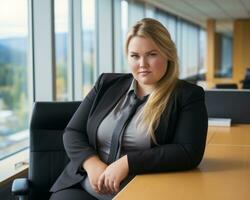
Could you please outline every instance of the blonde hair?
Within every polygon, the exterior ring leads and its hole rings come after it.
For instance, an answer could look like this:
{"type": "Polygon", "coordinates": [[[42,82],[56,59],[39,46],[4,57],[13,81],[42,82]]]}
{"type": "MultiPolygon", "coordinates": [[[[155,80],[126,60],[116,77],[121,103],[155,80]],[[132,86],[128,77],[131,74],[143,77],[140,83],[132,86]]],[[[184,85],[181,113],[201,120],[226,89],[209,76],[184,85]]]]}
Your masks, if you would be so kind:
{"type": "Polygon", "coordinates": [[[168,31],[159,21],[149,18],[144,18],[137,22],[130,30],[127,35],[127,38],[125,46],[125,52],[128,57],[128,47],[130,42],[132,38],[136,36],[143,37],[152,41],[156,46],[160,52],[168,61],[167,65],[167,69],[165,75],[158,81],[156,89],[152,92],[148,100],[138,118],[140,122],[140,125],[144,125],[148,130],[147,134],[149,134],[155,144],[157,143],[155,136],[155,131],[159,124],[161,116],[168,104],[171,95],[177,83],[178,77],[178,60],[176,47],[168,31]]]}

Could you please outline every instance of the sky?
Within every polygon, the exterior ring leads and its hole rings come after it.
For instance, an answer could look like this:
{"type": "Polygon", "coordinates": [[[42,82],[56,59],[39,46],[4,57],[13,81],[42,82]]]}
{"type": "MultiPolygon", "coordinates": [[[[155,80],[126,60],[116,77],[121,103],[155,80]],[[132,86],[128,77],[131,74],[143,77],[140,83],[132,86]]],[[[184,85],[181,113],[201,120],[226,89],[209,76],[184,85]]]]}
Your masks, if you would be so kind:
{"type": "MultiPolygon", "coordinates": [[[[28,13],[29,9],[28,8],[28,0],[0,0],[0,38],[23,36],[28,36],[28,13]]],[[[55,30],[58,34],[58,32],[67,32],[68,28],[68,0],[55,0],[55,30]]],[[[94,23],[94,9],[95,11],[93,0],[84,0],[82,4],[82,14],[83,16],[85,29],[93,29],[95,24],[94,23]]]]}
{"type": "Polygon", "coordinates": [[[28,25],[28,7],[27,0],[0,0],[0,36],[1,38],[6,37],[19,36],[23,36],[27,35],[28,31],[27,29],[28,25]]]}

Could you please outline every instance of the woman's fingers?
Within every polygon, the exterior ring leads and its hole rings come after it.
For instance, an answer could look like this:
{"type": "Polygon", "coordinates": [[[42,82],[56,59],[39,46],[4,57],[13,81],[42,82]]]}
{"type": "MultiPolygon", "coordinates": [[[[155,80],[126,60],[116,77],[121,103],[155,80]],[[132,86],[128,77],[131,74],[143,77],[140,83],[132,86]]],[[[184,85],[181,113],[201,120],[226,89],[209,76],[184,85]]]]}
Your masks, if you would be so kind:
{"type": "Polygon", "coordinates": [[[105,174],[104,173],[100,175],[102,176],[99,177],[98,184],[98,190],[101,191],[105,188],[103,186],[105,178],[105,174]]]}
{"type": "Polygon", "coordinates": [[[119,185],[121,184],[115,181],[114,184],[114,190],[116,193],[119,192],[119,185]]]}
{"type": "Polygon", "coordinates": [[[120,183],[116,180],[115,179],[114,177],[105,177],[104,184],[107,191],[108,189],[109,193],[115,193],[119,191],[119,187],[120,183]]]}
{"type": "Polygon", "coordinates": [[[117,184],[115,184],[115,181],[113,177],[108,177],[104,175],[103,177],[102,175],[103,181],[102,179],[103,183],[103,187],[101,187],[106,189],[106,192],[110,193],[114,193],[116,190],[117,184]]]}
{"type": "Polygon", "coordinates": [[[104,185],[107,190],[109,189],[109,180],[106,176],[104,180],[104,185]]]}
{"type": "Polygon", "coordinates": [[[110,189],[113,194],[115,191],[114,185],[115,181],[114,179],[110,179],[109,182],[109,189],[110,189]]]}
{"type": "Polygon", "coordinates": [[[105,175],[104,185],[107,192],[110,193],[112,192],[112,189],[110,187],[110,179],[106,176],[105,175]]]}

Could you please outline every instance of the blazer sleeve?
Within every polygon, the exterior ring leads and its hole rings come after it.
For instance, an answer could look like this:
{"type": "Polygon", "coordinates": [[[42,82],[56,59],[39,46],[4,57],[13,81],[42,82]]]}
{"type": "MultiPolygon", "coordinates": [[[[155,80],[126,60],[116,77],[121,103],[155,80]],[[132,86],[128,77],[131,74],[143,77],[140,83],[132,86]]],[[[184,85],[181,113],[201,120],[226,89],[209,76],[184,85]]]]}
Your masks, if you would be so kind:
{"type": "Polygon", "coordinates": [[[103,80],[102,81],[103,74],[102,74],[97,81],[92,89],[84,99],[72,117],[67,126],[63,135],[63,141],[66,152],[69,158],[72,163],[74,169],[74,173],[78,173],[81,166],[84,161],[91,156],[96,155],[97,155],[97,153],[95,149],[89,144],[89,141],[87,133],[87,121],[94,101],[100,88],[101,88],[103,80]]]}
{"type": "Polygon", "coordinates": [[[204,152],[206,142],[207,128],[208,121],[207,112],[204,99],[204,91],[201,87],[197,87],[191,93],[182,104],[175,130],[174,138],[171,144],[160,145],[147,150],[142,150],[134,152],[127,153],[128,158],[129,170],[129,174],[137,174],[153,172],[175,171],[180,170],[185,170],[190,169],[195,167],[199,164],[202,159],[204,152]]]}

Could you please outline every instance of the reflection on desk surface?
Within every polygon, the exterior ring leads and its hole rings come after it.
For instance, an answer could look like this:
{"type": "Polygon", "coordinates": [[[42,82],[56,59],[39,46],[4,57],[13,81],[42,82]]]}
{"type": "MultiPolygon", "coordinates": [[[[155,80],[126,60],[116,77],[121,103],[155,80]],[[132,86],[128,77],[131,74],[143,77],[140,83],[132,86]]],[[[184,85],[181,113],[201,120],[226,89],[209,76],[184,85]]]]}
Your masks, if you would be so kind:
{"type": "Polygon", "coordinates": [[[209,127],[207,145],[203,161],[201,163],[198,168],[193,170],[180,172],[173,172],[157,174],[140,175],[135,177],[116,197],[115,200],[153,200],[151,199],[163,200],[167,199],[174,200],[201,200],[220,200],[224,199],[229,200],[249,200],[250,198],[250,125],[237,125],[232,127],[209,127]]]}

